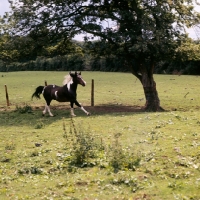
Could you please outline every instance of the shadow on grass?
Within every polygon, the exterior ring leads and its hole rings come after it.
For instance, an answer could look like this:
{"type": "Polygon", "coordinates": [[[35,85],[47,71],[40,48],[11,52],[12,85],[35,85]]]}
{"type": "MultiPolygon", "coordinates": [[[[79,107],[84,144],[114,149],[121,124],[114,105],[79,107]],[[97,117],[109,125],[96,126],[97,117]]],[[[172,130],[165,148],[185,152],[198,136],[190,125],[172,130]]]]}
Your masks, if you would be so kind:
{"type": "MultiPolygon", "coordinates": [[[[54,115],[54,117],[50,117],[47,112],[45,116],[42,116],[42,112],[44,108],[44,106],[40,106],[32,107],[32,112],[22,113],[21,113],[16,110],[9,109],[1,110],[0,113],[0,126],[30,126],[35,127],[36,125],[41,123],[45,125],[50,125],[50,124],[63,119],[63,118],[68,119],[70,119],[70,110],[69,106],[57,105],[55,106],[51,106],[51,110],[54,115]]],[[[114,116],[123,114],[124,115],[128,115],[141,114],[145,112],[146,112],[144,108],[139,106],[119,105],[105,104],[107,105],[89,106],[84,106],[85,109],[89,112],[90,112],[92,117],[99,116],[114,116]]],[[[85,118],[89,117],[83,111],[78,108],[75,108],[75,111],[76,117],[80,117],[85,118]]]]}
{"type": "MultiPolygon", "coordinates": [[[[144,108],[145,107],[137,106],[124,105],[108,104],[101,104],[103,105],[91,106],[84,106],[85,109],[93,115],[110,115],[118,113],[125,113],[129,114],[140,113],[146,112],[144,108]]],[[[51,106],[51,110],[53,114],[57,113],[59,116],[60,111],[62,111],[68,114],[69,116],[70,109],[68,106],[58,105],[54,106],[51,106]]],[[[78,116],[84,116],[88,117],[77,107],[75,107],[75,114],[78,116]]],[[[42,111],[44,107],[37,107],[32,109],[36,110],[40,110],[42,113],[42,111]]],[[[48,115],[47,113],[46,116],[48,115]]]]}
{"type": "Polygon", "coordinates": [[[123,113],[121,112],[129,114],[132,113],[136,113],[145,112],[144,108],[139,106],[133,106],[121,105],[117,105],[107,104],[105,105],[91,106],[84,107],[88,110],[93,113],[101,115],[107,114],[118,113],[123,113]]]}

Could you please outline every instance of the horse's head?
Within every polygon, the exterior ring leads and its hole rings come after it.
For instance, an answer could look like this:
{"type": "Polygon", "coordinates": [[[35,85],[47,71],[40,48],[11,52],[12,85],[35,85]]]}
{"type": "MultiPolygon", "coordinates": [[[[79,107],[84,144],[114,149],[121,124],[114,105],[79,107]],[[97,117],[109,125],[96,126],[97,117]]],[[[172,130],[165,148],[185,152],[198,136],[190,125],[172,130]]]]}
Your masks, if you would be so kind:
{"type": "Polygon", "coordinates": [[[83,79],[81,75],[81,72],[77,73],[79,72],[71,73],[72,72],[69,73],[72,78],[73,82],[77,84],[79,84],[83,86],[86,86],[86,83],[83,79]]]}

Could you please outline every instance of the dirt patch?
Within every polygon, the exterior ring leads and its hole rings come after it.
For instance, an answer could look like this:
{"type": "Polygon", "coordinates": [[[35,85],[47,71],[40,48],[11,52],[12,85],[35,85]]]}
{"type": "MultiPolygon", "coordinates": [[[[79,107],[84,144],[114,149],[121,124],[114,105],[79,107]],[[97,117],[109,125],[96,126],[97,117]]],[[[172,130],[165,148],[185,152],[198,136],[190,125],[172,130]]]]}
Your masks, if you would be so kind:
{"type": "MultiPolygon", "coordinates": [[[[125,112],[144,112],[144,108],[143,107],[135,106],[115,105],[102,105],[98,106],[84,106],[84,107],[88,112],[95,113],[108,113],[125,112]]],[[[55,106],[51,106],[52,111],[53,110],[56,110],[71,109],[67,106],[61,105],[57,105],[55,106]]],[[[41,109],[41,110],[45,107],[39,106],[38,107],[34,107],[32,108],[36,110],[41,109]]],[[[76,106],[75,109],[78,109],[76,106]]]]}
{"type": "MultiPolygon", "coordinates": [[[[84,106],[84,107],[88,112],[95,113],[109,113],[126,112],[144,112],[144,108],[139,106],[135,106],[119,105],[101,105],[97,106],[84,106]]],[[[70,107],[66,105],[52,105],[51,108],[51,110],[61,110],[66,109],[64,110],[70,109],[70,107]]],[[[32,106],[32,109],[35,110],[43,110],[44,108],[44,106],[32,106]]],[[[14,110],[13,109],[15,108],[7,107],[0,107],[0,111],[14,110]]],[[[75,105],[75,109],[79,109],[76,107],[75,105]]]]}
{"type": "Polygon", "coordinates": [[[101,113],[109,113],[124,112],[144,112],[144,108],[143,107],[135,106],[122,106],[124,105],[117,106],[119,105],[115,106],[111,106],[107,105],[106,106],[102,105],[104,106],[93,106],[95,107],[88,106],[84,107],[90,112],[101,113]]]}

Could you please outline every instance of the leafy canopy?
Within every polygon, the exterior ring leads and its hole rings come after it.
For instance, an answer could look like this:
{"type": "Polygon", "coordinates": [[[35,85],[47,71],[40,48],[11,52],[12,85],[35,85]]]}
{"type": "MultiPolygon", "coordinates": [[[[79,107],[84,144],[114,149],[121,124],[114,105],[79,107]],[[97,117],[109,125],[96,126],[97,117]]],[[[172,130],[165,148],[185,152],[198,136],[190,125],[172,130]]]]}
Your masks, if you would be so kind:
{"type": "Polygon", "coordinates": [[[31,34],[37,35],[43,33],[42,37],[47,38],[50,42],[64,40],[73,38],[76,34],[83,33],[88,33],[101,39],[101,51],[105,53],[106,48],[107,52],[125,56],[128,59],[136,59],[139,63],[145,58],[154,61],[170,57],[174,54],[174,50],[181,44],[181,40],[186,37],[185,30],[185,26],[189,27],[200,22],[200,15],[193,10],[193,0],[118,0],[56,0],[19,0],[17,1],[11,1],[12,7],[12,14],[8,17],[7,15],[7,20],[12,26],[11,30],[6,27],[10,34],[25,35],[31,34]]]}

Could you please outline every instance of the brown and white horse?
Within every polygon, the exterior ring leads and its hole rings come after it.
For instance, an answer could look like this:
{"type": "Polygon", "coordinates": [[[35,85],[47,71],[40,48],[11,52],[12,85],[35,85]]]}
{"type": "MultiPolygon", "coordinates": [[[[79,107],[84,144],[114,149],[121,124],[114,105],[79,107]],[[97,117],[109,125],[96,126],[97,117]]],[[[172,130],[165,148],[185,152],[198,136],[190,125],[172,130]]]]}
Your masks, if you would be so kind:
{"type": "Polygon", "coordinates": [[[63,82],[63,86],[61,87],[56,85],[38,86],[35,91],[32,95],[32,98],[35,97],[39,99],[40,99],[40,94],[43,94],[43,96],[46,102],[45,108],[43,112],[43,116],[48,110],[49,115],[52,116],[54,116],[53,115],[50,110],[50,104],[52,100],[55,100],[59,102],[70,102],[71,110],[71,114],[72,116],[76,116],[74,113],[74,107],[73,109],[74,104],[79,107],[88,115],[90,115],[90,113],[85,110],[77,100],[76,98],[77,96],[76,92],[78,84],[79,84],[85,87],[86,83],[81,76],[81,71],[80,73],[74,72],[76,73],[71,73],[70,71],[69,75],[65,76],[65,78],[63,82]]]}

